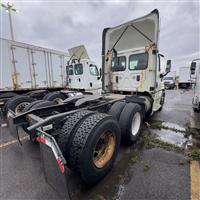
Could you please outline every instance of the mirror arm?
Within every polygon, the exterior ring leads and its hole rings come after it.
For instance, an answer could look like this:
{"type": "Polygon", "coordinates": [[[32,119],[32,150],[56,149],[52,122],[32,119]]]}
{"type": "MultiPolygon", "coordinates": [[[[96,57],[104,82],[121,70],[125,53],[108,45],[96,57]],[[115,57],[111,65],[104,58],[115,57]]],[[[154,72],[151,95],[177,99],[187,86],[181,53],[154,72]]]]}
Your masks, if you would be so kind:
{"type": "Polygon", "coordinates": [[[162,78],[166,76],[169,72],[170,71],[163,73],[165,74],[160,74],[160,78],[162,78]]]}

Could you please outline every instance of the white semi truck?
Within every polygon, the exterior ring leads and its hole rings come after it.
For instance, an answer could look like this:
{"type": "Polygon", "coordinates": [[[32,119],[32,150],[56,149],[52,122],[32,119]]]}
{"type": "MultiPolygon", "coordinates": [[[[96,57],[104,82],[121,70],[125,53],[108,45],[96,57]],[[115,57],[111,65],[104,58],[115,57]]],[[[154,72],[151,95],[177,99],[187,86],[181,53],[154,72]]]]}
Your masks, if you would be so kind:
{"type": "Polygon", "coordinates": [[[82,44],[81,46],[75,47],[68,50],[70,56],[70,60],[67,63],[66,69],[67,77],[67,87],[71,90],[85,91],[88,92],[95,94],[100,94],[101,92],[102,87],[101,78],[101,68],[98,68],[95,62],[90,59],[86,50],[84,46],[82,44]]]}
{"type": "MultiPolygon", "coordinates": [[[[29,134],[31,138],[35,138],[41,145],[41,150],[46,179],[49,182],[59,191],[67,185],[66,180],[65,173],[68,167],[81,177],[84,182],[91,185],[102,179],[112,168],[118,153],[121,140],[128,145],[133,144],[138,138],[140,134],[140,128],[144,118],[161,109],[164,103],[165,93],[164,87],[161,79],[170,71],[171,65],[171,61],[167,61],[166,73],[162,74],[159,60],[161,56],[158,45],[159,37],[159,15],[158,10],[154,10],[147,15],[112,28],[106,28],[103,30],[102,43],[102,95],[89,95],[75,96],[67,99],[61,104],[40,108],[32,109],[18,115],[9,110],[8,114],[10,134],[19,139],[16,127],[20,126],[25,127],[25,131],[29,134]]],[[[67,190],[65,187],[65,193],[61,194],[66,197],[67,190]]]]}
{"type": "Polygon", "coordinates": [[[194,84],[194,95],[192,101],[192,105],[193,109],[195,112],[199,112],[200,110],[200,59],[194,59],[191,64],[190,71],[190,75],[191,79],[194,84]]]}
{"type": "Polygon", "coordinates": [[[190,71],[190,68],[188,67],[180,67],[179,70],[179,83],[178,81],[179,88],[183,88],[186,89],[191,87],[190,71]]]}

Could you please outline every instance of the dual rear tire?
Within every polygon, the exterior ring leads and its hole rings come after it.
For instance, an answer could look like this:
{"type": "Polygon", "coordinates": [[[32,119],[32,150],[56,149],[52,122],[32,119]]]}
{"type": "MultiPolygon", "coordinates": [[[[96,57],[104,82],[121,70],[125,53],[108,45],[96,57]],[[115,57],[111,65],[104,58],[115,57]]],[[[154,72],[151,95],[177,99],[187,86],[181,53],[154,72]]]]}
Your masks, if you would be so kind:
{"type": "Polygon", "coordinates": [[[59,146],[65,159],[66,159],[68,168],[69,168],[78,174],[85,183],[90,185],[94,184],[100,180],[112,169],[113,165],[118,153],[121,139],[127,144],[131,144],[136,141],[138,137],[140,132],[140,128],[142,120],[142,109],[138,104],[121,102],[115,102],[110,109],[109,114],[98,113],[93,111],[83,110],[69,116],[64,123],[61,129],[57,130],[59,132],[56,139],[59,146]]]}
{"type": "Polygon", "coordinates": [[[120,140],[121,137],[120,128],[116,119],[109,115],[100,113],[95,113],[91,111],[81,111],[69,117],[65,123],[57,139],[58,144],[63,154],[67,161],[67,166],[78,174],[85,183],[90,185],[94,184],[104,177],[111,169],[113,165],[119,150],[120,140]]]}

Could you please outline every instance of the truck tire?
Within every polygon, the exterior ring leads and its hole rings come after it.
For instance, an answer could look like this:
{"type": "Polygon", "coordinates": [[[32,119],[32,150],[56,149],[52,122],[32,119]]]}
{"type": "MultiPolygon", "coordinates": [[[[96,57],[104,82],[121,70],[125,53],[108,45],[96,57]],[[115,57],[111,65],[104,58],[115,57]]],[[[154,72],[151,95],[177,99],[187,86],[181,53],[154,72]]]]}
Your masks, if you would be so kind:
{"type": "Polygon", "coordinates": [[[115,160],[118,153],[120,142],[121,137],[120,128],[116,119],[109,115],[100,113],[97,113],[87,117],[82,123],[77,130],[73,138],[70,148],[70,161],[71,169],[77,173],[86,184],[91,185],[96,183],[106,175],[112,168],[115,160]]]}
{"type": "Polygon", "coordinates": [[[0,94],[0,98],[10,98],[16,96],[17,94],[13,92],[5,92],[7,93],[0,94]]]}
{"type": "Polygon", "coordinates": [[[23,112],[27,112],[27,111],[31,110],[32,107],[37,104],[41,102],[43,102],[43,100],[37,100],[31,103],[23,109],[23,112]]]}
{"type": "Polygon", "coordinates": [[[135,103],[128,103],[124,108],[120,116],[119,123],[121,128],[122,136],[122,140],[125,144],[130,145],[134,143],[138,138],[140,133],[140,129],[142,121],[142,109],[140,105],[135,103]]]}
{"type": "MultiPolygon", "coordinates": [[[[69,151],[71,144],[72,141],[75,133],[78,128],[81,124],[84,119],[90,115],[94,114],[94,112],[92,111],[84,110],[79,112],[78,112],[68,117],[64,123],[64,124],[60,130],[58,130],[59,133],[57,137],[57,141],[60,148],[67,162],[67,166],[70,168],[71,168],[69,160],[69,151]]],[[[51,134],[54,135],[56,134],[51,134]]]]}
{"type": "Polygon", "coordinates": [[[66,96],[63,94],[59,92],[54,92],[50,93],[44,96],[43,100],[52,101],[54,101],[58,103],[61,101],[66,99],[66,96]]]}
{"type": "Polygon", "coordinates": [[[30,103],[34,101],[34,99],[28,96],[16,95],[18,96],[15,96],[9,100],[8,101],[6,107],[6,115],[9,109],[18,114],[19,113],[21,113],[25,107],[29,105],[30,103]]]}
{"type": "Polygon", "coordinates": [[[46,94],[43,98],[43,100],[47,100],[48,96],[52,93],[50,92],[46,94]]]}
{"type": "Polygon", "coordinates": [[[121,113],[126,104],[126,102],[121,101],[117,101],[119,102],[114,103],[111,107],[109,111],[109,114],[116,118],[118,121],[120,117],[120,115],[121,113]]]}

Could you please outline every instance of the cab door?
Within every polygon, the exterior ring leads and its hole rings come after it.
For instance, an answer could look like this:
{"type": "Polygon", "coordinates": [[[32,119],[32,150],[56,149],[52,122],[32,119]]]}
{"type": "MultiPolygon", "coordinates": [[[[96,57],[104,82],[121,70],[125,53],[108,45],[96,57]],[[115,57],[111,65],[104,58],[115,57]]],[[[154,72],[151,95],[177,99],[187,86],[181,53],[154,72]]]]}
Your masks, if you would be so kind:
{"type": "Polygon", "coordinates": [[[89,88],[87,89],[94,91],[101,89],[102,85],[101,82],[100,73],[96,65],[91,63],[89,65],[89,88]]]}
{"type": "Polygon", "coordinates": [[[83,89],[84,84],[83,73],[83,65],[82,63],[78,63],[74,65],[74,81],[73,79],[74,83],[74,88],[79,89],[83,89]]]}
{"type": "Polygon", "coordinates": [[[74,72],[73,65],[69,65],[67,66],[66,67],[66,76],[67,74],[66,79],[66,84],[68,88],[73,89],[74,87],[74,72]]]}

